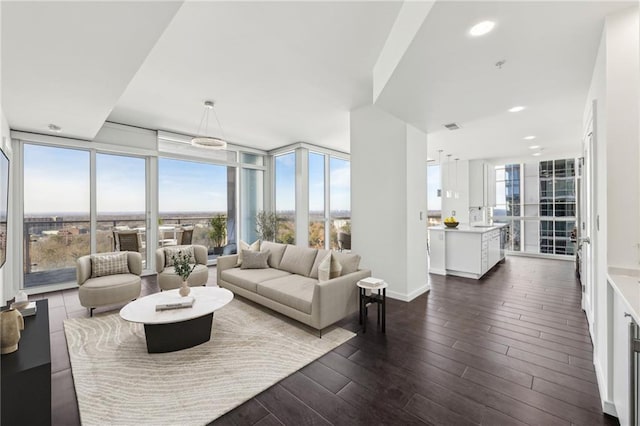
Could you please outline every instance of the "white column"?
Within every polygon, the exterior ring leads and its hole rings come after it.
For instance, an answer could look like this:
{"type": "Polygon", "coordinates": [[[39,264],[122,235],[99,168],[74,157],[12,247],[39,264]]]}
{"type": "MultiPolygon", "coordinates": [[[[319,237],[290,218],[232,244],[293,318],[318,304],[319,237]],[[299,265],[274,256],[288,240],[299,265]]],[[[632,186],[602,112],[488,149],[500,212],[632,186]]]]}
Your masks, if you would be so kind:
{"type": "Polygon", "coordinates": [[[304,148],[298,148],[295,150],[296,164],[295,168],[296,172],[295,183],[296,187],[295,208],[295,242],[297,246],[308,247],[309,243],[309,189],[308,166],[308,149],[304,148]]]}
{"type": "Polygon", "coordinates": [[[426,241],[427,235],[426,174],[427,160],[426,147],[427,139],[425,134],[374,106],[366,106],[351,112],[351,198],[352,220],[352,250],[362,256],[362,266],[372,269],[373,276],[383,279],[389,283],[388,295],[393,298],[409,301],[428,290],[427,275],[427,254],[426,241]]]}

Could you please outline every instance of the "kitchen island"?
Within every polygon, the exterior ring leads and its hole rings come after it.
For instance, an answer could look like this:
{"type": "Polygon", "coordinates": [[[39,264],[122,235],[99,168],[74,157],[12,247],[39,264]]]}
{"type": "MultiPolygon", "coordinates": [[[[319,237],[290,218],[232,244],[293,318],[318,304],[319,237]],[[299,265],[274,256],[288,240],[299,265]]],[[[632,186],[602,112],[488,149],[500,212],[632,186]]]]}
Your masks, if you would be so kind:
{"type": "Polygon", "coordinates": [[[430,263],[429,272],[441,275],[453,275],[462,277],[478,279],[504,259],[504,247],[502,235],[508,224],[501,224],[474,226],[461,225],[456,228],[448,228],[442,225],[429,227],[430,247],[430,263]]]}

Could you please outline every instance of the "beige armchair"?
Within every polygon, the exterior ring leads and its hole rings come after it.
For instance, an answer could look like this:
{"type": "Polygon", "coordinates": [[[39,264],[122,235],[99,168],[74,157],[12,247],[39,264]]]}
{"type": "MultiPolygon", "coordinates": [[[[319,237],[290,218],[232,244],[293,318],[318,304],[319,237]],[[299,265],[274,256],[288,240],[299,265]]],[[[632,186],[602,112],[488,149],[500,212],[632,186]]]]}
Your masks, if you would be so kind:
{"type": "Polygon", "coordinates": [[[206,285],[208,278],[208,270],[207,263],[208,259],[206,247],[199,245],[182,245],[156,249],[156,267],[158,284],[161,290],[167,290],[179,288],[182,284],[182,279],[176,274],[173,266],[167,264],[167,253],[169,253],[169,260],[171,253],[181,249],[193,248],[194,255],[195,267],[188,279],[189,287],[206,285]]]}
{"type": "Polygon", "coordinates": [[[129,273],[120,273],[95,277],[92,268],[91,255],[83,256],[77,259],[77,282],[79,286],[79,297],[81,305],[90,309],[90,315],[92,316],[94,308],[103,306],[119,304],[133,300],[139,297],[141,289],[142,258],[140,253],[136,252],[126,252],[128,269],[129,273]]]}

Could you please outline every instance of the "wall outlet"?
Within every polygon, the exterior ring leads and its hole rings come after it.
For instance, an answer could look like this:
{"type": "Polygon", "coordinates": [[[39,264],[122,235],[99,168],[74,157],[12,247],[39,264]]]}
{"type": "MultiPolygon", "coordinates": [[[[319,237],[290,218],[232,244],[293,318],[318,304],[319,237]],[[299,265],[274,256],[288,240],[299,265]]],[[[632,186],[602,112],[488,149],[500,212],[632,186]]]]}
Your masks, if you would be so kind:
{"type": "Polygon", "coordinates": [[[455,217],[456,215],[456,211],[454,210],[452,210],[451,215],[455,217]]]}

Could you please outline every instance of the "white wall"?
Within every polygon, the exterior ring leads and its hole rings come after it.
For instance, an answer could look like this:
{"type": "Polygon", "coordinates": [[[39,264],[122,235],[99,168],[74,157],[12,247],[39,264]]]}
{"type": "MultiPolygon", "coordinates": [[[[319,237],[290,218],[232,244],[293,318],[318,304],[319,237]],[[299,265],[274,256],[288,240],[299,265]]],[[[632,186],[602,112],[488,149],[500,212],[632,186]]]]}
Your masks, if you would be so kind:
{"type": "Polygon", "coordinates": [[[640,67],[638,53],[638,8],[635,7],[608,17],[606,23],[606,56],[606,143],[607,169],[607,245],[609,266],[628,268],[638,268],[640,256],[640,199],[639,151],[638,102],[640,75],[640,67]]]}
{"type": "Polygon", "coordinates": [[[427,231],[426,227],[427,219],[427,172],[427,135],[411,125],[406,125],[406,183],[407,205],[406,211],[407,237],[406,257],[407,261],[407,298],[411,299],[424,292],[424,287],[427,283],[427,231]]]}
{"type": "MultiPolygon", "coordinates": [[[[4,305],[6,301],[13,298],[18,289],[14,277],[12,276],[13,272],[12,264],[17,249],[13,243],[15,236],[11,235],[11,229],[12,221],[16,218],[8,217],[7,235],[6,261],[0,272],[0,306],[4,305]]],[[[10,161],[10,171],[9,184],[10,186],[8,211],[11,212],[11,207],[14,201],[14,192],[10,190],[15,178],[10,174],[14,173],[13,154],[9,126],[5,116],[0,108],[1,133],[0,136],[0,146],[10,161]]]]}
{"type": "Polygon", "coordinates": [[[351,172],[352,250],[362,256],[362,265],[372,270],[373,276],[383,279],[389,283],[388,296],[403,300],[409,300],[427,290],[426,235],[426,135],[387,113],[373,106],[366,106],[350,112],[351,138],[351,172]],[[423,212],[421,221],[419,211],[423,212]]]}
{"type": "Polygon", "coordinates": [[[596,268],[593,333],[594,351],[594,360],[603,406],[606,412],[614,413],[612,402],[614,398],[612,386],[613,361],[611,352],[613,348],[611,314],[612,296],[607,284],[606,276],[608,267],[638,268],[640,256],[638,245],[640,241],[640,176],[639,172],[640,158],[639,142],[640,138],[640,107],[639,103],[640,85],[640,30],[638,22],[638,7],[633,7],[607,17],[594,68],[584,114],[585,128],[596,102],[594,127],[595,141],[595,203],[600,225],[596,234],[591,236],[596,258],[596,268]]]}

